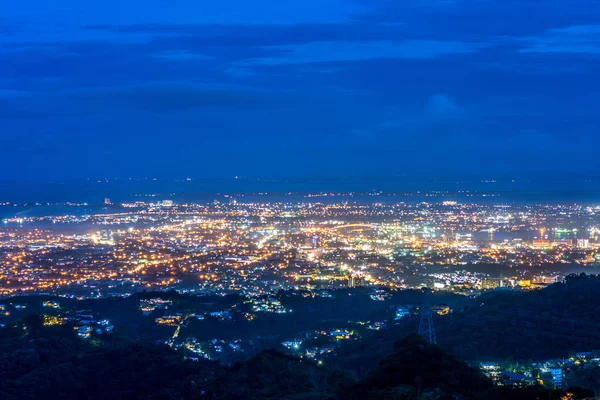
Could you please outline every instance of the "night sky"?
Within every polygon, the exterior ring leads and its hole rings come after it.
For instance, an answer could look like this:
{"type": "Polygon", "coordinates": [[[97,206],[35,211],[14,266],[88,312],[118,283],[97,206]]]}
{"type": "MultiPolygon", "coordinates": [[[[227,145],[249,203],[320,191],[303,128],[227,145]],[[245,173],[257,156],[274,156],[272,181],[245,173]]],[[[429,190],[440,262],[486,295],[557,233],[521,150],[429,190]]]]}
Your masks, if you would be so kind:
{"type": "Polygon", "coordinates": [[[19,180],[98,177],[331,176],[369,176],[544,172],[600,172],[598,159],[600,110],[600,3],[596,0],[289,0],[125,0],[0,1],[0,180],[19,180]]]}

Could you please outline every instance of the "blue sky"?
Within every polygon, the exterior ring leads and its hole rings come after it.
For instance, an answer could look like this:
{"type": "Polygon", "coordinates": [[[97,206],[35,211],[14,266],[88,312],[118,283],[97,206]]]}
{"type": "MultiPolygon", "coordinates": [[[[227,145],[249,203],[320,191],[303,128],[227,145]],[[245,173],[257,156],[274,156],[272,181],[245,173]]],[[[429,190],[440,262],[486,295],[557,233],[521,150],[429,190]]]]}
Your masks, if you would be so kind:
{"type": "Polygon", "coordinates": [[[338,0],[238,1],[156,0],[52,1],[0,2],[0,179],[55,179],[94,177],[275,176],[438,175],[498,174],[548,171],[598,173],[600,82],[600,3],[595,1],[477,0],[338,0]]]}

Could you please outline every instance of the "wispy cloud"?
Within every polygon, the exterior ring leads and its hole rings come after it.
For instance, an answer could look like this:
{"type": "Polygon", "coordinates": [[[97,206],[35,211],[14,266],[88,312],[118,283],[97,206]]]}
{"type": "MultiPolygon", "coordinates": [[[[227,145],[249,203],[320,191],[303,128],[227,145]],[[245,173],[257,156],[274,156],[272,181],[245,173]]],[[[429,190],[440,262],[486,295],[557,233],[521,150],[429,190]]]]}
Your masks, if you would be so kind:
{"type": "Polygon", "coordinates": [[[439,131],[441,126],[445,128],[441,131],[455,131],[459,128],[471,122],[468,114],[464,106],[460,105],[452,96],[444,93],[430,95],[424,106],[421,106],[409,109],[400,109],[392,118],[381,123],[380,128],[385,131],[390,130],[394,132],[400,130],[404,134],[415,135],[420,136],[427,132],[431,131],[431,127],[436,127],[435,132],[439,131]]]}
{"type": "Polygon", "coordinates": [[[543,35],[523,38],[527,44],[518,51],[522,53],[572,53],[595,54],[600,54],[600,25],[575,25],[566,27],[547,30],[543,35]]]}
{"type": "Polygon", "coordinates": [[[433,58],[446,55],[473,53],[486,46],[482,44],[450,41],[415,40],[397,42],[387,41],[344,41],[334,42],[328,41],[307,43],[298,45],[270,47],[278,52],[279,56],[265,57],[243,62],[247,65],[262,65],[271,66],[289,64],[303,64],[354,61],[373,59],[422,59],[433,58]]]}
{"type": "Polygon", "coordinates": [[[201,83],[186,81],[161,82],[152,82],[141,85],[110,87],[71,91],[68,96],[79,101],[107,106],[108,105],[127,106],[147,111],[165,113],[188,109],[233,107],[242,108],[249,108],[264,107],[275,108],[289,106],[297,98],[289,93],[280,91],[276,92],[242,85],[201,83]]]}
{"type": "Polygon", "coordinates": [[[1,89],[0,90],[0,99],[6,99],[21,98],[29,96],[33,93],[23,90],[1,89]]]}
{"type": "Polygon", "coordinates": [[[176,61],[189,61],[208,60],[213,58],[204,54],[187,51],[181,50],[170,50],[154,54],[154,57],[161,59],[171,60],[176,61]]]}

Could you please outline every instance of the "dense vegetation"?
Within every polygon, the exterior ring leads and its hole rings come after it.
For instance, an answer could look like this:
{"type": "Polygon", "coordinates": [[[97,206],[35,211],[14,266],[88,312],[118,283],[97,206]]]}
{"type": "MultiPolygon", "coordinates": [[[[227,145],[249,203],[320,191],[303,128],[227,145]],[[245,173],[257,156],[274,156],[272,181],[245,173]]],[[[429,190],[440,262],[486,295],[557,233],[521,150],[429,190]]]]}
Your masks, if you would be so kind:
{"type": "MultiPolygon", "coordinates": [[[[537,291],[496,291],[487,293],[474,299],[464,300],[456,305],[452,313],[446,316],[435,316],[434,320],[439,345],[457,357],[470,361],[504,361],[508,359],[524,361],[532,360],[541,361],[548,359],[567,357],[578,351],[592,351],[600,349],[600,299],[598,295],[600,277],[592,275],[570,275],[565,281],[537,291]]],[[[412,332],[418,324],[418,316],[413,316],[388,329],[376,332],[366,340],[344,343],[338,351],[328,362],[351,370],[362,375],[374,367],[380,359],[390,352],[396,340],[412,332]]]]}
{"type": "MultiPolygon", "coordinates": [[[[477,370],[443,351],[439,347],[425,343],[419,336],[411,335],[397,342],[391,355],[384,358],[374,370],[363,379],[357,379],[346,371],[326,368],[273,350],[261,352],[248,360],[226,367],[210,361],[185,361],[182,356],[166,346],[123,342],[107,336],[88,343],[81,341],[69,326],[46,327],[39,316],[33,314],[14,325],[0,330],[0,398],[5,399],[254,399],[415,399],[442,398],[446,395],[477,399],[482,398],[502,399],[523,398],[558,399],[565,393],[536,387],[524,389],[509,389],[497,388],[477,370]]],[[[571,391],[579,393],[572,398],[585,398],[593,394],[585,391],[571,391]]]]}
{"type": "MultiPolygon", "coordinates": [[[[432,301],[453,307],[451,315],[434,317],[440,346],[428,345],[413,333],[419,318],[411,315],[385,330],[368,332],[360,339],[347,342],[336,350],[337,355],[325,360],[326,367],[276,351],[257,349],[243,360],[230,365],[206,360],[192,361],[167,346],[154,344],[160,329],[138,311],[139,298],[155,296],[158,294],[140,294],[127,299],[72,301],[83,309],[92,309],[99,314],[110,312],[111,318],[119,328],[111,335],[96,335],[86,341],[78,337],[71,325],[45,326],[36,305],[40,300],[20,298],[19,302],[28,304],[28,314],[0,329],[0,398],[5,399],[305,399],[411,399],[442,398],[445,394],[467,399],[560,399],[565,393],[537,387],[520,388],[494,387],[490,381],[462,360],[522,360],[564,357],[575,351],[590,351],[600,348],[600,301],[597,296],[600,278],[596,276],[576,275],[541,291],[527,292],[502,291],[489,293],[474,299],[438,293],[432,295],[432,301]]],[[[385,302],[363,301],[368,292],[359,290],[338,292],[334,298],[304,298],[291,293],[280,293],[283,305],[294,310],[293,314],[262,316],[257,325],[234,317],[230,322],[207,321],[188,328],[210,337],[225,329],[238,329],[244,335],[287,332],[293,333],[294,323],[307,327],[319,323],[339,325],[352,316],[368,319],[388,318],[392,304],[418,304],[425,296],[419,291],[396,292],[385,302]],[[348,306],[342,310],[338,309],[340,302],[348,306]]],[[[239,302],[237,297],[198,298],[170,293],[159,294],[174,300],[176,310],[221,310],[239,302]]],[[[591,367],[571,372],[566,377],[569,384],[600,391],[600,368],[591,367]]],[[[592,396],[590,391],[570,389],[574,399],[592,396]]]]}

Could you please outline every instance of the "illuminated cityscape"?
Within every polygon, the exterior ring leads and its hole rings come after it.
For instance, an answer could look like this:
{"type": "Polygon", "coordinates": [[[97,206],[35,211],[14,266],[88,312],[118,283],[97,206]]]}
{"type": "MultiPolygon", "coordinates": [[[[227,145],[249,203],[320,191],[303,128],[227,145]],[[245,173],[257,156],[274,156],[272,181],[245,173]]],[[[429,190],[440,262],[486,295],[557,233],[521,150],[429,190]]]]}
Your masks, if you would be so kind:
{"type": "Polygon", "coordinates": [[[420,203],[343,201],[322,203],[312,194],[295,202],[265,200],[248,202],[235,196],[207,203],[176,204],[171,201],[123,203],[116,212],[106,209],[96,214],[6,218],[0,234],[2,296],[42,293],[88,298],[125,295],[144,290],[174,290],[184,293],[239,294],[250,297],[285,290],[317,290],[350,287],[385,287],[393,290],[425,287],[469,295],[492,289],[538,289],[560,280],[574,268],[592,271],[600,264],[600,207],[572,205],[482,205],[449,201],[420,203]]]}
{"type": "Polygon", "coordinates": [[[0,0],[0,400],[600,400],[600,116],[600,0],[531,0],[101,0],[0,0]]]}
{"type": "Polygon", "coordinates": [[[478,318],[469,315],[471,306],[483,307],[485,296],[522,295],[549,290],[582,273],[592,276],[600,270],[600,205],[501,202],[494,195],[462,194],[463,200],[446,200],[447,192],[418,193],[428,201],[414,200],[410,194],[318,192],[302,194],[274,195],[220,194],[211,200],[195,201],[156,200],[115,203],[106,199],[101,206],[78,203],[28,205],[8,202],[2,205],[5,214],[13,208],[44,211],[22,213],[0,221],[0,326],[10,326],[33,312],[41,314],[44,327],[70,327],[81,341],[89,343],[123,335],[136,340],[147,338],[181,352],[187,362],[216,361],[230,365],[271,347],[319,366],[340,364],[355,345],[413,333],[420,318],[430,312],[428,328],[441,345],[450,346],[448,335],[464,326],[483,327],[500,322],[527,335],[571,338],[586,350],[561,359],[547,357],[573,345],[568,340],[551,352],[512,351],[519,357],[537,357],[538,363],[497,361],[496,351],[478,350],[479,356],[467,355],[472,364],[499,387],[564,387],[564,378],[573,379],[584,366],[600,368],[600,353],[593,352],[596,335],[586,339],[574,331],[579,323],[567,328],[565,313],[537,315],[490,297],[478,318]]]}

